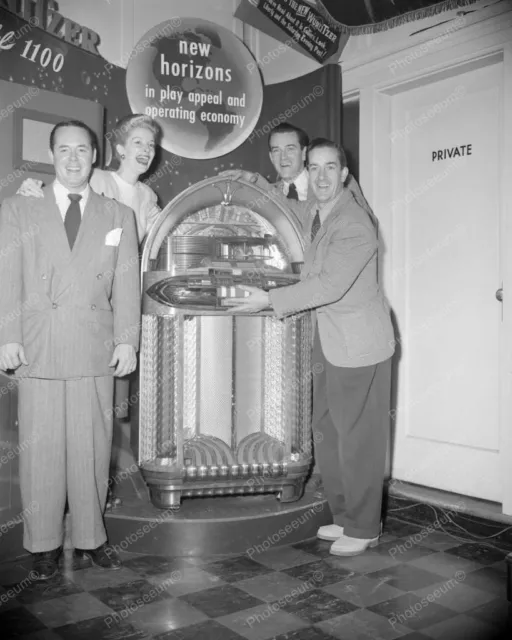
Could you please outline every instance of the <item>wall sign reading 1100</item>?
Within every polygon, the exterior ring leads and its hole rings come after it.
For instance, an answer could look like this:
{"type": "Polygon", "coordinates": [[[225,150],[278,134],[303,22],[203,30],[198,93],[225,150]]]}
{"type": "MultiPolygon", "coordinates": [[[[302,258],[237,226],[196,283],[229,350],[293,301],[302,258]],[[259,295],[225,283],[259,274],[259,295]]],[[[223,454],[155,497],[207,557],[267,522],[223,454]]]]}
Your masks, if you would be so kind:
{"type": "Polygon", "coordinates": [[[440,160],[444,160],[449,158],[467,156],[472,155],[472,144],[467,144],[439,150],[432,151],[432,161],[440,160]]]}

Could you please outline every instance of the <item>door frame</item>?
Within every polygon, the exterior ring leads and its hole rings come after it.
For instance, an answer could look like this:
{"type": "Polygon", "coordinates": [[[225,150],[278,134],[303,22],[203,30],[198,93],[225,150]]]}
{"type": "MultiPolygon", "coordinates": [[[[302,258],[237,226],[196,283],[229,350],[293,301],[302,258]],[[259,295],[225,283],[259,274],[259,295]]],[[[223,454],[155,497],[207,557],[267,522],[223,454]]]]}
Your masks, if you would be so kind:
{"type": "Polygon", "coordinates": [[[389,135],[391,128],[391,105],[393,96],[414,86],[421,86],[447,74],[452,75],[472,65],[481,66],[484,59],[492,57],[501,58],[503,74],[502,111],[503,117],[500,156],[501,209],[500,214],[501,236],[500,240],[501,266],[504,293],[502,329],[500,339],[501,349],[500,366],[500,472],[503,515],[512,515],[512,250],[508,250],[512,245],[512,176],[512,12],[487,19],[451,35],[449,46],[434,48],[425,55],[417,56],[418,46],[403,48],[399,56],[408,57],[413,61],[390,73],[391,66],[397,59],[397,53],[379,58],[377,51],[374,60],[351,68],[343,75],[344,101],[352,99],[358,93],[360,105],[360,180],[365,195],[376,211],[384,231],[383,284],[386,293],[391,295],[393,283],[389,276],[393,271],[393,233],[386,234],[385,230],[394,229],[391,209],[392,193],[390,174],[391,144],[389,135]]]}

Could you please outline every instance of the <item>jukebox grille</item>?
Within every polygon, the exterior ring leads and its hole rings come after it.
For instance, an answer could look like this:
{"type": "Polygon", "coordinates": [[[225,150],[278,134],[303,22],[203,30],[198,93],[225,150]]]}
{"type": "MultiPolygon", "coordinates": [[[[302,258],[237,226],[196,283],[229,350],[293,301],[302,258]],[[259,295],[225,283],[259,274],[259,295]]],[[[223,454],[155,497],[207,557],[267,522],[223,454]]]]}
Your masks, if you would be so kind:
{"type": "Polygon", "coordinates": [[[285,441],[287,415],[283,415],[283,390],[286,372],[283,368],[283,350],[286,346],[283,342],[282,322],[274,322],[274,318],[266,317],[264,321],[262,348],[262,355],[264,362],[264,396],[262,400],[263,414],[263,421],[262,428],[265,432],[279,440],[283,441],[288,451],[288,445],[285,441]]]}
{"type": "Polygon", "coordinates": [[[308,455],[312,455],[312,443],[310,426],[312,417],[312,394],[313,376],[317,373],[312,362],[312,356],[311,343],[313,331],[313,324],[311,314],[306,314],[301,324],[295,327],[293,346],[289,347],[296,356],[295,364],[298,375],[292,384],[298,385],[300,393],[291,395],[295,402],[295,409],[297,418],[302,415],[301,428],[292,431],[293,435],[292,442],[292,450],[303,452],[308,455]]]}
{"type": "Polygon", "coordinates": [[[142,319],[141,364],[141,377],[144,382],[141,386],[140,405],[140,412],[142,419],[142,429],[140,429],[139,452],[139,463],[154,459],[157,448],[157,439],[158,423],[157,414],[159,401],[158,386],[158,353],[154,346],[158,341],[158,318],[150,315],[144,315],[142,319]]]}
{"type": "Polygon", "coordinates": [[[184,396],[183,401],[183,436],[185,440],[192,438],[196,434],[198,423],[198,412],[197,412],[199,388],[197,379],[198,373],[197,359],[198,353],[197,343],[200,338],[200,324],[197,317],[189,316],[185,320],[184,328],[183,369],[183,385],[187,392],[184,396]]]}
{"type": "Polygon", "coordinates": [[[164,458],[169,458],[175,456],[176,444],[171,424],[179,417],[175,415],[176,405],[173,401],[177,394],[176,383],[180,382],[180,374],[179,359],[177,351],[176,334],[173,330],[172,323],[158,323],[159,342],[162,348],[161,356],[158,360],[158,394],[160,398],[158,409],[159,428],[157,432],[157,449],[158,455],[164,458]],[[174,393],[170,392],[161,393],[160,389],[173,389],[174,393]]]}

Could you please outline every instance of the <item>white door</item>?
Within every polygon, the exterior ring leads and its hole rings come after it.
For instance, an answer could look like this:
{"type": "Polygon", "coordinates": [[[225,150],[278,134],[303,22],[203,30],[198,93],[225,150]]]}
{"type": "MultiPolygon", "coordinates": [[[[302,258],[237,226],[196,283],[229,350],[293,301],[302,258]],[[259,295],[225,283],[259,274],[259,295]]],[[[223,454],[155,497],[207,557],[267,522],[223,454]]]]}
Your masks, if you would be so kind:
{"type": "Polygon", "coordinates": [[[500,337],[502,321],[502,305],[495,296],[502,283],[500,268],[500,132],[502,128],[502,62],[496,63],[433,81],[425,78],[420,85],[391,95],[390,168],[392,229],[385,230],[391,245],[386,264],[386,289],[396,315],[399,331],[398,348],[401,353],[395,414],[395,430],[392,475],[397,479],[501,503],[500,434],[500,337]]]}

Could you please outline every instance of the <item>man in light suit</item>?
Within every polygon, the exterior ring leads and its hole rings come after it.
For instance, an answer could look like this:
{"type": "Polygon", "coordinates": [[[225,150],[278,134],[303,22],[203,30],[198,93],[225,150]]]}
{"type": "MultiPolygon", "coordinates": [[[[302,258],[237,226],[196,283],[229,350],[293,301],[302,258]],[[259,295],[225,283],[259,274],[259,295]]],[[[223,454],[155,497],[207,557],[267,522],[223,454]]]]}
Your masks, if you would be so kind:
{"type": "MultiPolygon", "coordinates": [[[[269,157],[276,171],[278,178],[275,183],[269,183],[261,174],[240,170],[228,170],[220,173],[236,180],[241,178],[248,182],[252,183],[269,192],[291,208],[302,228],[305,229],[310,221],[309,215],[315,204],[316,197],[309,187],[309,176],[306,164],[306,155],[309,142],[309,136],[305,131],[285,121],[273,128],[268,137],[269,157]]],[[[358,183],[349,173],[345,181],[345,188],[352,192],[359,204],[368,211],[377,225],[377,221],[363,195],[358,183]]]]}
{"type": "Polygon", "coordinates": [[[0,366],[1,370],[15,370],[19,380],[19,441],[36,441],[37,445],[23,449],[20,454],[20,487],[25,516],[24,547],[34,555],[34,569],[42,580],[57,574],[63,539],[63,518],[66,500],[69,506],[74,554],[83,562],[111,569],[120,568],[119,558],[108,545],[103,519],[107,490],[112,431],[113,376],[125,376],[135,369],[140,327],[140,294],[137,233],[133,211],[125,206],[96,194],[87,184],[96,155],[94,134],[83,122],[71,121],[57,124],[50,135],[50,156],[55,168],[56,180],[44,190],[44,198],[14,196],[4,201],[0,214],[0,319],[0,366]],[[27,509],[28,505],[37,505],[37,509],[27,509]]]}
{"type": "Polygon", "coordinates": [[[377,260],[378,240],[373,216],[344,185],[348,172],[345,154],[339,146],[325,139],[317,139],[310,144],[307,157],[310,183],[316,202],[305,223],[306,248],[300,283],[268,292],[252,287],[244,287],[249,294],[232,312],[256,312],[271,306],[279,318],[310,309],[316,311],[317,327],[313,349],[314,377],[313,429],[323,437],[315,441],[315,451],[335,524],[319,528],[318,537],[332,542],[331,551],[334,555],[355,555],[378,543],[389,424],[391,377],[391,360],[394,350],[394,337],[389,307],[379,287],[377,277],[377,260]]]}

